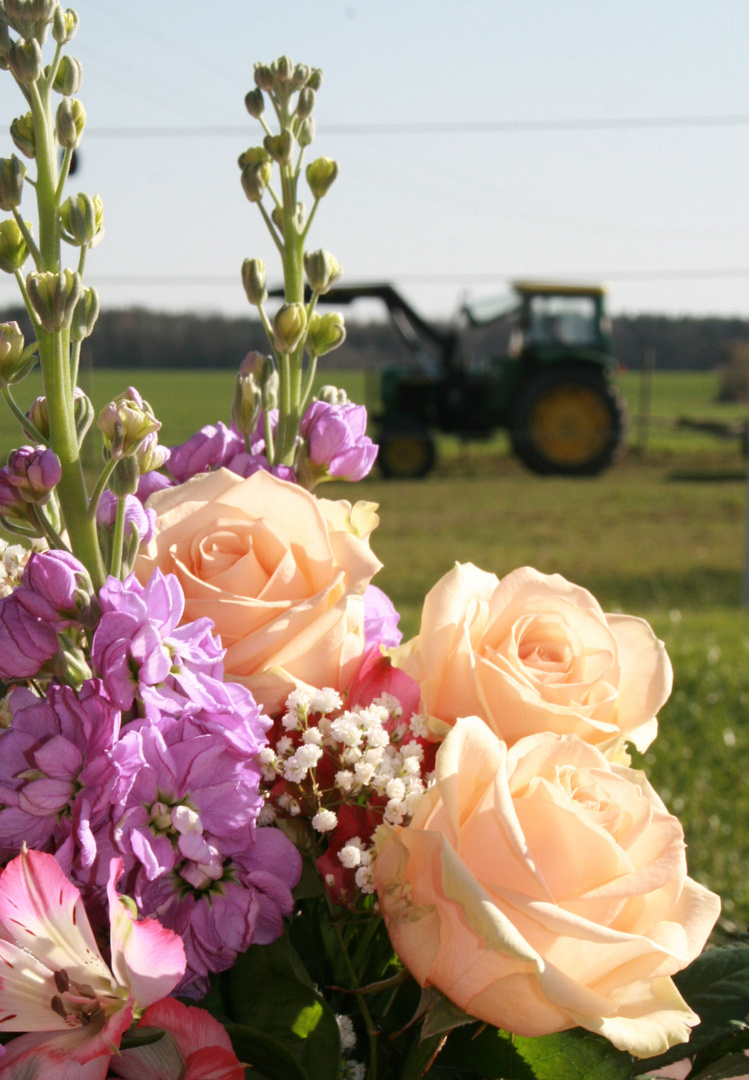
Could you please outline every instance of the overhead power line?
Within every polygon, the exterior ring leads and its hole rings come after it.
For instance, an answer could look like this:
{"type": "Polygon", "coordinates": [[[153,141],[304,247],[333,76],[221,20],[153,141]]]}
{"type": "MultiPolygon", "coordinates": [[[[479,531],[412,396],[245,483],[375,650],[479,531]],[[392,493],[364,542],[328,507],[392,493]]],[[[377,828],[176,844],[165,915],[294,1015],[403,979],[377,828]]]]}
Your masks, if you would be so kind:
{"type": "MultiPolygon", "coordinates": [[[[456,285],[505,283],[519,278],[532,280],[566,282],[598,280],[609,281],[649,281],[727,279],[749,278],[749,266],[728,268],[688,268],[633,270],[599,270],[579,271],[574,274],[499,272],[454,274],[426,273],[389,273],[388,278],[399,283],[423,285],[456,285]]],[[[189,275],[167,274],[100,274],[90,271],[88,276],[94,284],[121,287],[143,285],[165,287],[204,286],[221,288],[240,284],[240,274],[201,274],[189,275]]],[[[384,275],[369,275],[372,280],[384,275]]],[[[7,280],[10,287],[15,285],[15,281],[7,280]]]]}
{"type": "MultiPolygon", "coordinates": [[[[569,132],[592,131],[737,127],[749,125],[749,114],[728,115],[598,118],[440,122],[410,122],[338,124],[318,124],[318,132],[324,134],[355,135],[431,135],[569,132]]],[[[199,138],[248,137],[247,126],[171,126],[157,126],[87,127],[86,136],[105,138],[199,138]]]]}

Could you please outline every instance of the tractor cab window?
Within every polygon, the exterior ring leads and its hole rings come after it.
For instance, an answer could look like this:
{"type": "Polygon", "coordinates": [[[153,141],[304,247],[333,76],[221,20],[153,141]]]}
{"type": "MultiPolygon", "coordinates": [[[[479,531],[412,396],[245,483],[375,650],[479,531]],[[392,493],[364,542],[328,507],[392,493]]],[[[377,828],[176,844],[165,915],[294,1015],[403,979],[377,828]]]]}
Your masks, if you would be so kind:
{"type": "Polygon", "coordinates": [[[595,299],[588,296],[535,296],[530,299],[529,324],[528,324],[530,343],[537,345],[592,346],[596,345],[600,337],[595,299]]]}

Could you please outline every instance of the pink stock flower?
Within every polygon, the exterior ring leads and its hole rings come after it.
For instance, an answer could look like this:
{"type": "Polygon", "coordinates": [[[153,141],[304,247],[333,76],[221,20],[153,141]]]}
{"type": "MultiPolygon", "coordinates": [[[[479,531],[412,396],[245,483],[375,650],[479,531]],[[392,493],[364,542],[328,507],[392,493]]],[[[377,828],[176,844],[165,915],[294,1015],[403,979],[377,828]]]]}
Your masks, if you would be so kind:
{"type": "Polygon", "coordinates": [[[25,850],[8,864],[0,877],[0,959],[3,965],[0,983],[0,1032],[27,1032],[6,1045],[0,1064],[1,1080],[105,1080],[111,1059],[133,1019],[134,1009],[144,1009],[168,995],[180,979],[186,965],[181,939],[154,920],[135,921],[130,909],[130,901],[116,893],[115,884],[123,869],[120,859],[111,861],[108,888],[111,959],[111,971],[101,957],[79,892],[65,876],[52,855],[25,850]]]}
{"type": "Polygon", "coordinates": [[[231,1042],[223,1026],[206,1011],[194,1006],[188,1007],[173,998],[166,998],[147,1008],[138,1026],[160,1028],[166,1035],[153,1044],[133,1049],[126,1049],[112,1061],[110,1069],[123,1080],[244,1080],[245,1072],[232,1049],[231,1042]]]}

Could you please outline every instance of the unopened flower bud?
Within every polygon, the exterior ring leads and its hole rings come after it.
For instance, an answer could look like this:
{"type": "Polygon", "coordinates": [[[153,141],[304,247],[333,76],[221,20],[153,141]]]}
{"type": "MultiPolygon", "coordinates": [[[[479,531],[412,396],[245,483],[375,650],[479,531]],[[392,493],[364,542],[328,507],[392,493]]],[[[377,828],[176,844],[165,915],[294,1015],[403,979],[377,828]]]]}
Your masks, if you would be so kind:
{"type": "Polygon", "coordinates": [[[244,358],[236,378],[231,411],[232,427],[243,436],[248,437],[254,432],[262,405],[262,377],[267,359],[274,369],[273,360],[256,352],[251,352],[244,358]]]}
{"type": "Polygon", "coordinates": [[[305,253],[303,259],[308,282],[311,289],[319,294],[325,294],[342,275],[343,271],[340,265],[333,255],[322,249],[305,253]]]}
{"type": "Polygon", "coordinates": [[[92,402],[80,387],[76,387],[74,391],[74,420],[79,446],[81,445],[94,419],[94,410],[92,402]]]}
{"type": "Polygon", "coordinates": [[[295,66],[291,79],[292,90],[300,90],[307,84],[311,71],[310,66],[300,63],[295,66]]]}
{"type": "Polygon", "coordinates": [[[304,87],[299,94],[296,112],[298,117],[303,119],[309,116],[313,110],[315,102],[315,93],[310,87],[304,87]]]}
{"type": "Polygon", "coordinates": [[[15,154],[8,158],[0,159],[0,209],[7,212],[19,206],[22,200],[24,180],[26,173],[26,167],[15,154]]]}
{"type": "Polygon", "coordinates": [[[266,269],[263,260],[255,258],[244,260],[241,273],[243,285],[248,299],[251,304],[259,307],[267,301],[266,278],[266,269]]]}
{"type": "Polygon", "coordinates": [[[160,428],[161,424],[155,417],[149,403],[143,400],[137,390],[131,387],[113,399],[99,414],[97,425],[103,436],[104,442],[112,457],[122,457],[134,455],[146,437],[160,428]]]}
{"type": "Polygon", "coordinates": [[[128,495],[135,495],[138,488],[140,473],[139,465],[134,455],[120,457],[109,480],[109,488],[117,498],[123,498],[128,495]]]}
{"type": "Polygon", "coordinates": [[[294,67],[293,63],[288,56],[282,55],[270,66],[275,74],[277,80],[281,83],[285,83],[290,81],[293,75],[294,67]]]}
{"type": "Polygon", "coordinates": [[[46,396],[39,396],[33,401],[26,414],[28,418],[40,434],[46,439],[50,437],[49,418],[46,399],[46,396]]]}
{"type": "Polygon", "coordinates": [[[316,130],[316,126],[314,118],[310,116],[305,119],[300,126],[297,133],[297,140],[301,148],[309,146],[314,140],[316,130]]]}
{"type": "Polygon", "coordinates": [[[8,56],[8,65],[12,73],[19,83],[29,85],[37,80],[42,73],[43,64],[41,47],[35,37],[28,40],[17,40],[12,43],[8,56]]]}
{"type": "Polygon", "coordinates": [[[141,475],[160,469],[168,462],[171,452],[169,448],[158,443],[158,432],[153,432],[145,437],[135,454],[141,475]]]}
{"type": "Polygon", "coordinates": [[[53,84],[53,88],[56,92],[66,96],[74,95],[79,91],[82,79],[82,65],[76,58],[66,55],[61,58],[53,84]]]}
{"type": "Polygon", "coordinates": [[[24,377],[20,374],[24,368],[30,368],[37,361],[24,359],[24,352],[25,340],[20,328],[17,323],[0,323],[0,386],[6,386],[24,377]]]}
{"type": "Polygon", "coordinates": [[[98,318],[100,307],[99,295],[96,289],[92,287],[85,287],[75,307],[71,321],[70,334],[72,341],[81,341],[91,334],[98,318]]]}
{"type": "Polygon", "coordinates": [[[56,131],[59,144],[65,149],[74,149],[80,144],[86,119],[85,109],[79,99],[65,96],[58,107],[56,115],[56,131]]]}
{"type": "Polygon", "coordinates": [[[344,389],[336,387],[332,385],[323,385],[315,395],[315,399],[331,405],[341,406],[349,404],[348,394],[344,389]]]}
{"type": "Polygon", "coordinates": [[[258,63],[254,65],[254,77],[256,85],[259,89],[266,91],[272,91],[274,83],[274,75],[270,66],[258,63]]]}
{"type": "Polygon", "coordinates": [[[11,121],[10,134],[17,148],[27,157],[33,159],[36,151],[34,124],[31,111],[11,121]]]}
{"type": "Polygon", "coordinates": [[[75,196],[71,196],[60,206],[60,218],[66,234],[66,239],[78,246],[95,247],[103,236],[103,208],[101,200],[98,194],[92,197],[84,193],[80,193],[75,196]]]}
{"type": "Polygon", "coordinates": [[[0,69],[4,70],[8,70],[8,57],[13,40],[10,36],[7,25],[4,23],[0,22],[0,69]]]}
{"type": "Polygon", "coordinates": [[[25,446],[11,453],[8,458],[6,478],[16,489],[24,502],[31,504],[44,505],[48,502],[52,491],[61,478],[62,472],[60,461],[55,453],[42,444],[36,447],[25,446]]]}
{"type": "Polygon", "coordinates": [[[248,92],[245,97],[245,105],[249,114],[255,118],[259,118],[264,111],[265,106],[264,95],[259,86],[248,92]]]}
{"type": "Polygon", "coordinates": [[[82,282],[79,274],[69,269],[65,269],[59,272],[31,272],[26,279],[26,286],[30,301],[44,329],[50,332],[70,326],[74,309],[82,294],[82,282]]]}
{"type": "Polygon", "coordinates": [[[316,92],[321,88],[323,81],[323,71],[317,68],[313,68],[307,80],[307,86],[316,92]]]}
{"type": "Polygon", "coordinates": [[[290,162],[293,156],[295,148],[295,140],[293,135],[289,130],[285,130],[277,135],[269,135],[265,137],[263,144],[269,156],[275,161],[280,164],[284,164],[290,162]]]}
{"type": "Polygon", "coordinates": [[[53,20],[52,33],[55,40],[58,44],[63,45],[71,41],[77,32],[79,24],[79,18],[76,12],[69,8],[64,11],[58,4],[55,10],[53,20]]]}
{"type": "Polygon", "coordinates": [[[238,156],[238,165],[240,169],[244,169],[246,165],[269,161],[268,153],[263,146],[251,146],[238,156]]]}
{"type": "Polygon", "coordinates": [[[338,164],[333,160],[326,157],[320,157],[307,166],[306,175],[307,182],[315,198],[319,199],[324,197],[338,175],[338,164]]]}
{"type": "Polygon", "coordinates": [[[279,232],[283,232],[283,222],[282,218],[281,213],[278,207],[274,205],[271,214],[271,219],[273,223],[277,228],[279,232]]]}
{"type": "MultiPolygon", "coordinates": [[[[0,269],[7,273],[15,273],[25,262],[29,254],[26,242],[19,226],[13,217],[0,222],[0,269]]],[[[31,224],[26,222],[27,229],[31,230],[31,224]]]]}
{"type": "Polygon", "coordinates": [[[248,163],[242,168],[241,180],[242,186],[246,196],[250,202],[260,202],[272,174],[272,165],[270,161],[266,160],[255,163],[248,163]]]}
{"type": "Polygon", "coordinates": [[[37,38],[41,43],[45,40],[47,25],[52,21],[57,4],[57,0],[5,0],[4,5],[5,16],[13,29],[26,39],[37,38]]]}
{"type": "Polygon", "coordinates": [[[283,304],[274,317],[273,322],[274,343],[279,352],[285,353],[293,351],[298,345],[304,334],[307,322],[305,305],[299,302],[283,304]]]}
{"type": "Polygon", "coordinates": [[[307,348],[311,355],[322,356],[340,346],[345,339],[346,333],[343,317],[340,312],[333,312],[323,315],[315,313],[311,318],[306,342],[307,348]]]}

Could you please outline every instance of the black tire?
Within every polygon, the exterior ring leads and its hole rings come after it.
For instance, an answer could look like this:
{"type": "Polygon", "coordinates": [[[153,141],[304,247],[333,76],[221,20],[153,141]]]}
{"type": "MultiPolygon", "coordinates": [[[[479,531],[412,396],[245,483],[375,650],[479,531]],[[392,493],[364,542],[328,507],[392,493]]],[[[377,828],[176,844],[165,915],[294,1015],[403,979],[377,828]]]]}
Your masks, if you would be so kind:
{"type": "Polygon", "coordinates": [[[516,404],[510,432],[513,449],[522,462],[536,473],[575,476],[596,475],[612,465],[623,450],[627,426],[625,405],[619,393],[602,372],[581,366],[559,365],[533,378],[520,392],[516,404]]]}
{"type": "Polygon", "coordinates": [[[385,477],[396,479],[417,479],[425,476],[432,470],[436,461],[436,450],[434,442],[429,432],[418,426],[401,425],[397,427],[383,428],[378,437],[379,451],[377,460],[381,471],[385,477]]]}

